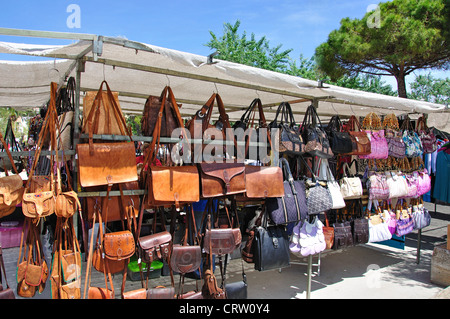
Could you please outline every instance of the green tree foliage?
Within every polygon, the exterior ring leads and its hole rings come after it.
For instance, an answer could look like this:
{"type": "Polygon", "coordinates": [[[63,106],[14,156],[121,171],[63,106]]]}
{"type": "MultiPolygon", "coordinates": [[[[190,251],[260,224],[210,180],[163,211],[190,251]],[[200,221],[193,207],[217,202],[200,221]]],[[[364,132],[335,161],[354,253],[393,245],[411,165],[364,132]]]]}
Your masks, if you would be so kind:
{"type": "MultiPolygon", "coordinates": [[[[218,50],[220,52],[217,57],[223,60],[239,63],[288,74],[316,81],[325,77],[324,73],[319,70],[314,57],[307,59],[301,54],[298,61],[292,59],[288,56],[292,49],[286,50],[280,53],[281,44],[272,49],[264,36],[257,41],[253,33],[249,41],[244,30],[240,36],[239,32],[240,21],[238,20],[235,24],[225,23],[223,35],[219,37],[210,31],[211,36],[211,40],[206,44],[209,48],[218,50]]],[[[395,95],[396,93],[390,85],[386,85],[378,76],[367,74],[357,74],[351,76],[347,75],[343,75],[333,81],[327,83],[349,88],[389,95],[395,95]]]]}
{"type": "Polygon", "coordinates": [[[233,24],[225,23],[223,35],[219,37],[210,30],[211,40],[205,45],[212,49],[216,49],[219,53],[216,58],[246,65],[252,66],[273,71],[284,72],[286,71],[289,54],[293,49],[280,51],[282,44],[275,47],[270,47],[269,42],[265,36],[257,40],[253,32],[248,40],[246,32],[243,32],[241,36],[238,32],[240,21],[238,20],[233,24]]]}
{"type": "Polygon", "coordinates": [[[355,19],[345,18],[341,20],[340,28],[330,33],[327,41],[316,48],[316,59],[319,69],[335,80],[345,75],[353,76],[362,73],[374,75],[387,75],[396,77],[398,88],[398,96],[407,97],[405,77],[417,69],[433,69],[443,68],[448,69],[450,65],[450,0],[394,0],[390,2],[380,3],[378,9],[374,12],[369,12],[361,19],[355,19]]]}
{"type": "Polygon", "coordinates": [[[427,101],[428,102],[443,104],[450,104],[450,78],[441,79],[433,77],[430,73],[426,75],[420,75],[416,77],[414,81],[410,85],[411,89],[410,98],[427,101]]]}

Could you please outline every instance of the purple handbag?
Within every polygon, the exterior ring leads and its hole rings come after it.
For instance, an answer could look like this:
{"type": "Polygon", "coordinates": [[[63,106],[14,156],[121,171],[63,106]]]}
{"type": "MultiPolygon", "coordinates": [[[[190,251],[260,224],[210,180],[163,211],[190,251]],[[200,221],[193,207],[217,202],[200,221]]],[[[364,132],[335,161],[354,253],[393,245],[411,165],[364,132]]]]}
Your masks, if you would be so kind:
{"type": "Polygon", "coordinates": [[[315,215],[314,221],[310,224],[307,220],[301,221],[294,227],[293,235],[291,239],[291,242],[289,247],[291,252],[295,253],[299,252],[303,257],[316,254],[325,250],[326,244],[324,235],[323,230],[323,223],[315,215]]]}
{"type": "Polygon", "coordinates": [[[406,155],[406,147],[402,138],[402,136],[401,132],[387,128],[385,131],[386,139],[388,146],[388,155],[397,158],[404,158],[406,155]]]}
{"type": "Polygon", "coordinates": [[[436,138],[432,131],[428,128],[423,117],[423,116],[418,119],[416,130],[416,131],[422,143],[423,151],[423,153],[427,154],[428,153],[432,153],[437,150],[437,147],[436,138]]]}
{"type": "Polygon", "coordinates": [[[410,233],[414,230],[414,221],[409,214],[409,217],[405,218],[401,217],[397,220],[396,230],[395,235],[400,237],[406,235],[410,233]]]}

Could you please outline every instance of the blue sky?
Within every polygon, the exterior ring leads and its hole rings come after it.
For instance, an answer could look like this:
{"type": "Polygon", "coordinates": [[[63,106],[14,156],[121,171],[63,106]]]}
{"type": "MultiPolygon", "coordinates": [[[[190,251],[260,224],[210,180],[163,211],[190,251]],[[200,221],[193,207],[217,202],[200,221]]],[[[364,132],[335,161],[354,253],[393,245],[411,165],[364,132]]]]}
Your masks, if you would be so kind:
{"type": "MultiPolygon", "coordinates": [[[[234,23],[238,18],[241,22],[240,32],[246,31],[249,36],[253,32],[257,38],[264,36],[269,40],[271,46],[282,44],[282,49],[294,49],[289,56],[296,61],[302,53],[307,59],[312,56],[316,47],[327,39],[328,34],[339,27],[340,20],[345,17],[360,18],[365,14],[369,6],[379,2],[375,0],[276,0],[229,0],[217,2],[199,0],[183,1],[179,0],[165,1],[143,1],[133,0],[123,1],[105,0],[95,1],[79,0],[33,1],[15,0],[17,1],[3,1],[0,13],[0,27],[52,31],[87,33],[109,36],[121,36],[127,39],[206,56],[212,52],[205,44],[210,40],[209,30],[218,35],[222,34],[224,22],[234,23]],[[77,4],[80,9],[80,28],[70,28],[66,23],[72,12],[66,12],[70,4],[77,4]]],[[[45,44],[68,43],[57,40],[9,37],[0,35],[0,41],[8,41],[45,44]]],[[[396,88],[394,79],[387,81],[396,88]]],[[[18,56],[13,59],[22,60],[26,58],[18,56]]],[[[0,54],[0,60],[6,57],[0,54]]]]}

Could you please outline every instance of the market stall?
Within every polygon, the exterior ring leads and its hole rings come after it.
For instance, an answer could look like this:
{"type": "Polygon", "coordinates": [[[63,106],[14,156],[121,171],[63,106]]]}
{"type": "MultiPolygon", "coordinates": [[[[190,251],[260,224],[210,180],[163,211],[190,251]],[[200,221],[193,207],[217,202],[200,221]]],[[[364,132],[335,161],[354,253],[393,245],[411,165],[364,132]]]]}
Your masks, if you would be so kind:
{"type": "MultiPolygon", "coordinates": [[[[325,249],[336,249],[369,242],[381,242],[426,226],[420,218],[427,216],[420,198],[432,188],[422,158],[424,153],[437,152],[436,140],[427,128],[436,113],[441,118],[450,114],[445,106],[341,88],[296,77],[121,39],[94,35],[61,33],[0,28],[0,34],[77,40],[69,45],[34,45],[0,42],[0,53],[29,55],[50,58],[43,62],[0,62],[4,85],[0,85],[0,106],[19,109],[46,108],[41,131],[37,135],[32,172],[38,167],[39,154],[50,157],[51,163],[45,173],[53,182],[54,164],[59,162],[56,181],[61,183],[59,168],[69,177],[64,182],[66,198],[72,196],[70,214],[64,218],[81,217],[84,248],[89,247],[86,283],[92,270],[104,272],[106,287],[85,287],[84,292],[72,289],[73,281],[58,282],[68,290],[55,290],[53,298],[82,297],[97,298],[114,297],[114,288],[106,283],[111,274],[122,272],[125,280],[128,261],[137,251],[138,260],[148,263],[161,259],[182,275],[203,267],[205,283],[203,290],[194,292],[195,297],[214,298],[232,297],[232,287],[227,291],[224,276],[220,285],[212,270],[212,257],[225,258],[244,242],[243,259],[260,271],[288,266],[290,252],[308,257],[308,272],[311,273],[312,257],[325,249]],[[169,155],[178,146],[183,150],[200,147],[200,156],[205,156],[204,132],[214,127],[217,136],[226,134],[224,128],[249,130],[249,123],[259,123],[257,140],[237,140],[233,137],[227,141],[245,154],[222,152],[219,146],[212,151],[213,159],[243,159],[229,163],[208,163],[204,157],[193,163],[183,158],[182,164],[169,155]],[[73,136],[71,146],[60,147],[63,124],[60,98],[62,87],[71,94],[73,136]],[[126,124],[124,114],[141,114],[151,126],[144,135],[132,135],[126,124]],[[174,243],[174,225],[166,231],[164,218],[169,215],[171,224],[177,222],[181,211],[185,217],[183,224],[186,234],[184,241],[174,243]],[[267,258],[260,246],[264,237],[275,237],[282,248],[274,250],[278,258],[267,258]],[[90,235],[83,222],[97,223],[102,245],[94,245],[94,232],[90,235]],[[141,155],[134,142],[149,142],[148,154],[143,151],[142,166],[138,170],[136,155],[141,155]],[[152,229],[143,235],[143,215],[152,213],[152,229]],[[247,212],[248,206],[254,215],[253,221],[243,225],[238,212],[247,212]],[[102,227],[109,222],[122,222],[111,232],[102,227]],[[195,119],[200,123],[200,141],[195,134],[195,119]],[[117,204],[106,203],[104,197],[117,199],[117,204]],[[200,211],[193,208],[200,200],[204,206],[200,211]],[[176,138],[166,132],[181,129],[176,138]],[[357,165],[354,171],[346,171],[346,165],[357,165]],[[189,256],[190,264],[182,264],[183,257],[189,256]],[[187,236],[189,228],[197,222],[197,226],[187,236]],[[258,157],[248,156],[254,149],[258,157]],[[197,230],[203,235],[194,239],[197,230]],[[51,142],[45,140],[48,132],[51,142]]],[[[122,284],[121,298],[186,297],[181,291],[176,292],[172,281],[172,289],[160,290],[145,286],[144,290],[127,292],[122,284]]],[[[71,250],[71,262],[77,263],[79,248],[76,241],[52,253],[62,261],[71,250]]],[[[51,216],[51,195],[55,194],[51,181],[49,190],[36,188],[24,194],[49,192],[45,211],[51,216]]],[[[65,225],[65,235],[76,239],[76,220],[65,225]]],[[[35,242],[30,249],[39,249],[38,235],[30,232],[28,237],[35,242]]],[[[50,281],[62,277],[53,267],[50,281]]],[[[28,156],[28,152],[12,151],[11,156],[28,156]]],[[[38,219],[45,215],[32,213],[24,216],[38,219]]],[[[446,130],[449,123],[439,122],[439,129],[446,130]]],[[[241,285],[235,292],[237,297],[246,287],[241,285]]],[[[41,279],[30,286],[41,287],[41,279]]],[[[59,233],[58,239],[61,243],[66,237],[59,233]]],[[[33,262],[42,269],[40,260],[33,262]]]]}

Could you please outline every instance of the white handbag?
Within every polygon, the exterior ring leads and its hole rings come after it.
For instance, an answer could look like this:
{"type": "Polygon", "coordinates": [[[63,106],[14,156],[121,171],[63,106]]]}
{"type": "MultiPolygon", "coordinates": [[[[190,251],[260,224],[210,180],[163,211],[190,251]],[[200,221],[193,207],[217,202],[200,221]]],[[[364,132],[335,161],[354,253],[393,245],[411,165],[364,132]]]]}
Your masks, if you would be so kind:
{"type": "Polygon", "coordinates": [[[332,209],[338,209],[342,208],[346,206],[345,202],[340,190],[340,187],[337,181],[335,180],[328,163],[328,159],[321,159],[319,166],[319,179],[327,179],[327,186],[332,198],[332,209]]]}
{"type": "Polygon", "coordinates": [[[384,174],[386,174],[386,181],[389,188],[389,199],[396,198],[402,198],[407,196],[408,194],[408,185],[406,179],[402,174],[401,172],[388,171],[384,174]]]}
{"type": "Polygon", "coordinates": [[[341,194],[344,199],[354,199],[359,198],[362,196],[363,192],[362,183],[360,178],[358,177],[348,177],[347,172],[349,169],[348,163],[344,163],[343,166],[343,177],[339,180],[341,194]]]}
{"type": "MultiPolygon", "coordinates": [[[[370,243],[381,242],[386,240],[390,240],[392,238],[392,234],[389,229],[388,223],[378,214],[369,218],[369,238],[368,242],[370,243]]],[[[368,210],[370,213],[372,203],[369,199],[368,210]]],[[[376,208],[378,208],[378,202],[374,202],[376,208]]]]}

